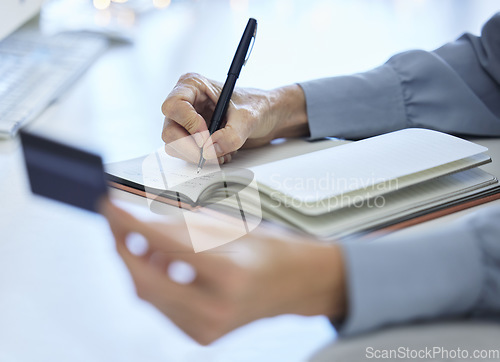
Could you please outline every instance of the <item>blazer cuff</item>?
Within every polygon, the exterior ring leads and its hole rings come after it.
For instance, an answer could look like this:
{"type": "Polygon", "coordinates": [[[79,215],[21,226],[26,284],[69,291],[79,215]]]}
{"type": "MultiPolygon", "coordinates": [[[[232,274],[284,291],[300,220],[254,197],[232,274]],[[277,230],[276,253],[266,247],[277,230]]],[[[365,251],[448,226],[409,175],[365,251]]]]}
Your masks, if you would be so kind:
{"type": "Polygon", "coordinates": [[[345,242],[342,246],[346,267],[348,294],[348,313],[341,325],[337,325],[340,336],[347,336],[379,328],[386,325],[411,322],[413,321],[461,315],[471,310],[480,297],[484,281],[483,253],[468,218],[443,229],[413,234],[409,234],[405,231],[393,233],[371,241],[363,240],[345,242]]]}

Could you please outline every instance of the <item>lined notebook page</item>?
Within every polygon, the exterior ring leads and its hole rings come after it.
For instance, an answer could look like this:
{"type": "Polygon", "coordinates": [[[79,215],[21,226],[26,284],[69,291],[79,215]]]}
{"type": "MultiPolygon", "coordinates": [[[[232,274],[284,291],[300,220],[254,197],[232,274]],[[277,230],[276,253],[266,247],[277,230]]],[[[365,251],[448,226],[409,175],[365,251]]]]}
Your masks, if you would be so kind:
{"type": "Polygon", "coordinates": [[[258,166],[250,168],[255,174],[258,182],[272,189],[276,189],[300,202],[313,203],[352,191],[364,188],[412,174],[485,152],[487,148],[453,136],[438,132],[424,129],[406,129],[332,148],[258,166]]]}

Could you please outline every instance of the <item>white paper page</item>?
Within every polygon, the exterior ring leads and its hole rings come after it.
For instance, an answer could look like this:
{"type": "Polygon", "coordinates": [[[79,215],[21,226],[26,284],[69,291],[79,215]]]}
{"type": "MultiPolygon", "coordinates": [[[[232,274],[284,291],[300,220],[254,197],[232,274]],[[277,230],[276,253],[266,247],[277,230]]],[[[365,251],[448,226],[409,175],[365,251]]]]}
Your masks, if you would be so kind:
{"type": "Polygon", "coordinates": [[[198,166],[168,155],[161,149],[147,156],[137,158],[109,164],[106,165],[106,173],[143,185],[147,188],[152,188],[162,190],[174,190],[184,194],[195,201],[204,189],[215,180],[214,173],[221,169],[238,168],[245,168],[298,155],[348,143],[350,141],[328,139],[319,141],[309,142],[299,139],[283,139],[266,146],[254,149],[246,149],[240,150],[231,163],[222,166],[205,164],[200,174],[196,173],[198,166]]]}
{"type": "MultiPolygon", "coordinates": [[[[351,207],[319,216],[306,216],[289,209],[277,208],[271,211],[290,224],[316,236],[325,237],[332,235],[345,235],[364,227],[374,226],[431,206],[445,203],[463,197],[472,191],[496,183],[496,178],[480,169],[477,168],[445,176],[403,189],[386,195],[378,200],[373,200],[362,207],[351,207]]],[[[267,215],[272,219],[273,215],[267,215]]]]}
{"type": "Polygon", "coordinates": [[[362,203],[366,200],[386,194],[390,192],[404,188],[443,176],[471,168],[491,161],[490,157],[483,153],[448,163],[444,165],[408,175],[397,178],[399,179],[379,183],[374,186],[358,189],[329,198],[325,199],[321,202],[298,202],[294,199],[275,190],[269,189],[261,184],[259,190],[264,193],[272,197],[274,204],[281,203],[289,207],[293,207],[298,211],[307,215],[319,215],[353,205],[362,203]]]}
{"type": "Polygon", "coordinates": [[[142,176],[146,187],[152,183],[158,184],[162,185],[161,189],[175,191],[185,195],[193,201],[196,201],[205,188],[213,182],[218,180],[218,173],[221,167],[217,164],[206,163],[198,174],[196,165],[173,157],[166,154],[162,147],[154,153],[147,156],[142,163],[142,176]]]}
{"type": "Polygon", "coordinates": [[[292,138],[290,139],[277,139],[273,141],[268,145],[259,148],[243,149],[238,150],[232,161],[226,165],[222,165],[222,168],[227,167],[249,168],[264,164],[281,160],[321,150],[346,144],[352,142],[344,140],[332,138],[313,141],[307,141],[302,139],[292,138]]]}
{"type": "MultiPolygon", "coordinates": [[[[105,165],[105,172],[107,173],[138,184],[143,184],[142,173],[142,163],[145,157],[140,157],[132,159],[111,163],[105,165]]],[[[152,182],[150,187],[154,187],[158,182],[152,182]]],[[[158,186],[162,186],[159,183],[158,186]]]]}
{"type": "Polygon", "coordinates": [[[423,129],[406,129],[344,145],[258,166],[250,168],[255,174],[258,182],[271,188],[276,189],[300,202],[315,202],[398,178],[488,151],[485,147],[439,132],[423,129]]]}
{"type": "Polygon", "coordinates": [[[177,191],[189,197],[191,200],[196,201],[200,193],[216,178],[215,175],[220,169],[219,165],[215,164],[206,164],[198,175],[197,170],[197,165],[167,155],[162,148],[147,156],[110,164],[106,165],[106,172],[138,184],[144,185],[147,191],[148,188],[177,191]]]}

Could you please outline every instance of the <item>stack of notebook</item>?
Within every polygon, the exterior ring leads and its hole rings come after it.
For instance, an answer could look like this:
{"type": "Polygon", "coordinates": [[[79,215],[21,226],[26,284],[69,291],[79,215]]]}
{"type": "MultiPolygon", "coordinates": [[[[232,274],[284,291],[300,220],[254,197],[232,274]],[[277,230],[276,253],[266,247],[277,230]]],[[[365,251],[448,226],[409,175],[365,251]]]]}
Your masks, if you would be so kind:
{"type": "Polygon", "coordinates": [[[407,129],[355,142],[335,141],[307,142],[300,140],[277,142],[264,148],[240,151],[234,161],[227,165],[208,165],[197,175],[195,165],[166,155],[162,149],[147,156],[106,165],[107,178],[112,186],[147,197],[158,202],[168,203],[191,210],[209,208],[225,213],[261,217],[321,238],[334,238],[378,229],[441,211],[467,207],[473,200],[484,200],[500,191],[498,180],[477,167],[491,161],[486,148],[468,141],[439,132],[422,129],[407,129]]]}

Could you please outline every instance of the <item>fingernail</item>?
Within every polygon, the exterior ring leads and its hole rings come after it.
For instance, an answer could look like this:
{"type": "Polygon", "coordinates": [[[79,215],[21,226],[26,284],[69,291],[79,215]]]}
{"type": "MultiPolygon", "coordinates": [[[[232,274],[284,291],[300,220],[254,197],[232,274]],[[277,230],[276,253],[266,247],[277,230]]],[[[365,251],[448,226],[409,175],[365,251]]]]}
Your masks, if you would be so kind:
{"type": "Polygon", "coordinates": [[[224,162],[224,157],[219,157],[218,160],[219,164],[223,164],[224,162]]]}
{"type": "Polygon", "coordinates": [[[143,235],[136,233],[130,233],[126,238],[125,242],[128,250],[129,250],[131,254],[138,256],[142,256],[146,254],[149,246],[147,241],[143,235]]]}
{"type": "Polygon", "coordinates": [[[202,133],[196,133],[192,135],[196,143],[200,148],[203,147],[204,142],[203,137],[201,134],[202,133]]]}

